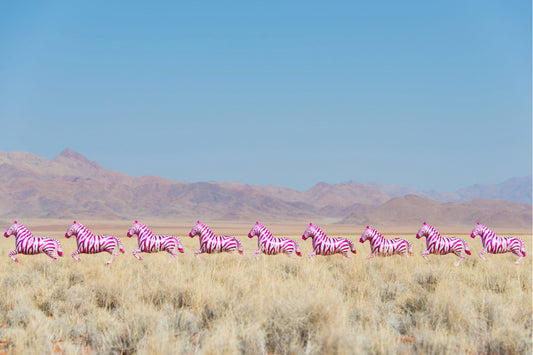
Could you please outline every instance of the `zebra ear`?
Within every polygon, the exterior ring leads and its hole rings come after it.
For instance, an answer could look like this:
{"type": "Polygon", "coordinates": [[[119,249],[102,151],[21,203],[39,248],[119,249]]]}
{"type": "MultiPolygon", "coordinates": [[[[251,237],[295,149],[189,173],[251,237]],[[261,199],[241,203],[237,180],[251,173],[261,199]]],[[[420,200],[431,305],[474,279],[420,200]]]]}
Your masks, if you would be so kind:
{"type": "Polygon", "coordinates": [[[366,228],[367,229],[371,228],[367,225],[366,228]]]}
{"type": "Polygon", "coordinates": [[[76,221],[73,221],[73,224],[76,224],[76,221]]]}
{"type": "Polygon", "coordinates": [[[312,226],[312,223],[308,224],[311,226],[312,226]]]}
{"type": "Polygon", "coordinates": [[[137,224],[138,222],[136,219],[134,223],[137,224]]]}
{"type": "Polygon", "coordinates": [[[425,225],[426,225],[426,222],[422,223],[425,225]]]}
{"type": "Polygon", "coordinates": [[[14,224],[17,224],[17,221],[14,221],[14,224]]]}
{"type": "Polygon", "coordinates": [[[477,226],[478,225],[481,223],[477,222],[477,226]]]}
{"type": "Polygon", "coordinates": [[[256,225],[259,224],[258,220],[257,222],[256,220],[256,225]]]}
{"type": "Polygon", "coordinates": [[[200,223],[199,219],[198,221],[197,219],[197,224],[200,223]]]}

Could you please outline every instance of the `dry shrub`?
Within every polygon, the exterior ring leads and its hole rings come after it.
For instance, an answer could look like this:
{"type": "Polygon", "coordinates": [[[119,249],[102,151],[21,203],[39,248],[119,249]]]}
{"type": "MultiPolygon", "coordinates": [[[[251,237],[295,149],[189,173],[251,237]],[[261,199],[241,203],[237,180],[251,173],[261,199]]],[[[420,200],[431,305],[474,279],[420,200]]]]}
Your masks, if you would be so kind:
{"type": "MultiPolygon", "coordinates": [[[[10,249],[0,242],[0,293],[0,343],[2,350],[20,353],[54,353],[57,349],[70,354],[165,354],[182,353],[279,354],[366,353],[385,354],[408,353],[476,353],[509,354],[530,353],[532,349],[531,257],[525,258],[520,266],[515,266],[513,257],[497,255],[484,262],[473,254],[456,269],[454,256],[431,256],[429,264],[418,255],[408,259],[400,257],[365,259],[366,253],[359,253],[347,261],[341,256],[291,259],[284,255],[254,258],[251,252],[256,249],[256,242],[242,238],[245,254],[203,255],[199,261],[189,251],[197,249],[198,242],[183,239],[186,252],[169,264],[169,256],[163,253],[143,255],[143,261],[138,261],[129,252],[116,258],[112,265],[106,266],[107,255],[83,255],[80,263],[67,257],[50,264],[46,256],[22,256],[16,265],[6,256],[10,249]]],[[[136,240],[125,240],[124,247],[128,252],[134,249],[136,240]]],[[[309,255],[311,244],[300,243],[303,255],[309,255]]],[[[69,241],[63,247],[66,256],[75,245],[69,241]]],[[[525,242],[531,246],[531,236],[525,242]]]]}

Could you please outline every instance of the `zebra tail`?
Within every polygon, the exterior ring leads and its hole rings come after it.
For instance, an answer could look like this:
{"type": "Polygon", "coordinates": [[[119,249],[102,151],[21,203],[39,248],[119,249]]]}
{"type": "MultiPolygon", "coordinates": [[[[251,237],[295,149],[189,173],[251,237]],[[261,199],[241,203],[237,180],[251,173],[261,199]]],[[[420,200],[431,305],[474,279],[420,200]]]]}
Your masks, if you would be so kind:
{"type": "Polygon", "coordinates": [[[125,253],[125,250],[124,250],[121,242],[119,238],[117,237],[115,237],[116,243],[117,241],[117,246],[118,246],[120,251],[123,253],[125,253]]]}
{"type": "Polygon", "coordinates": [[[60,242],[57,240],[55,240],[57,247],[57,252],[58,256],[63,257],[63,251],[62,251],[60,242]]]}
{"type": "Polygon", "coordinates": [[[234,238],[237,244],[237,248],[239,253],[242,254],[243,254],[243,250],[242,245],[239,239],[238,238],[234,238]]]}
{"type": "Polygon", "coordinates": [[[356,251],[354,243],[351,240],[347,239],[346,239],[348,242],[350,246],[351,252],[355,254],[356,254],[356,251]]]}
{"type": "Polygon", "coordinates": [[[463,243],[465,253],[468,255],[471,255],[471,251],[469,249],[467,244],[465,240],[461,239],[463,243]]]}

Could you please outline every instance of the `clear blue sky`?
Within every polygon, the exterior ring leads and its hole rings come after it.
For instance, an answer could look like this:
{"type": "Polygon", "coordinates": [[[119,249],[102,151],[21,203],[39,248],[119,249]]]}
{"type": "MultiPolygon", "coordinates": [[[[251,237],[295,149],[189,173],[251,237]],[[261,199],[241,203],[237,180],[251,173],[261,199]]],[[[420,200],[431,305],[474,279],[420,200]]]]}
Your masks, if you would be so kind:
{"type": "Polygon", "coordinates": [[[156,175],[180,181],[236,181],[249,184],[285,186],[303,190],[320,181],[335,183],[352,180],[388,183],[423,189],[453,190],[477,183],[499,183],[510,177],[530,175],[532,167],[531,56],[531,1],[423,1],[340,2],[284,1],[181,2],[129,1],[6,1],[0,3],[0,151],[26,151],[50,159],[69,147],[107,168],[135,176],[156,175]]]}

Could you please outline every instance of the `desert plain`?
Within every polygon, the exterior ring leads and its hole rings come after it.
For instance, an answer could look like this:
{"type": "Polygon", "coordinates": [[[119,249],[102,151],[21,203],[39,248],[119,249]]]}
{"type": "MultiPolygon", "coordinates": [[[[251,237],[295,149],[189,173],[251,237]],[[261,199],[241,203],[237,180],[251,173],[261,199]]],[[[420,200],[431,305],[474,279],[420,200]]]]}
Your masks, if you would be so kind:
{"type": "MultiPolygon", "coordinates": [[[[328,235],[346,237],[355,242],[357,253],[347,260],[342,256],[318,256],[311,260],[306,256],[312,251],[311,241],[301,239],[306,223],[265,224],[274,235],[292,238],[299,243],[303,256],[292,259],[284,255],[254,257],[258,239],[249,239],[246,234],[254,224],[205,221],[217,235],[237,236],[243,244],[244,253],[202,255],[200,260],[192,254],[199,246],[198,238],[190,239],[187,234],[196,221],[176,222],[161,220],[142,220],[156,234],[173,234],[181,239],[185,252],[169,263],[170,255],[166,253],[143,254],[140,262],[131,255],[137,244],[136,238],[127,238],[125,234],[133,221],[79,221],[96,234],[114,234],[121,239],[126,253],[118,256],[111,265],[104,265],[110,254],[80,255],[81,262],[74,261],[70,255],[76,248],[75,239],[65,239],[64,234],[72,221],[57,219],[20,220],[36,236],[53,237],[61,241],[64,256],[51,264],[45,255],[30,256],[18,255],[19,263],[9,260],[8,253],[15,247],[15,239],[2,238],[0,248],[0,354],[38,353],[61,354],[207,354],[218,353],[241,354],[319,354],[327,353],[354,354],[523,354],[532,352],[532,292],[531,229],[494,231],[499,234],[513,234],[525,240],[528,256],[517,266],[513,254],[489,255],[487,262],[480,259],[481,240],[469,237],[471,229],[458,226],[434,226],[445,236],[456,236],[465,238],[472,252],[458,268],[456,255],[431,256],[428,263],[421,256],[426,240],[414,238],[420,225],[377,228],[386,238],[399,237],[409,239],[413,244],[414,256],[409,258],[397,256],[367,260],[370,245],[358,243],[365,226],[326,224],[320,226],[328,235]]],[[[1,227],[7,230],[11,221],[1,227]]]]}

